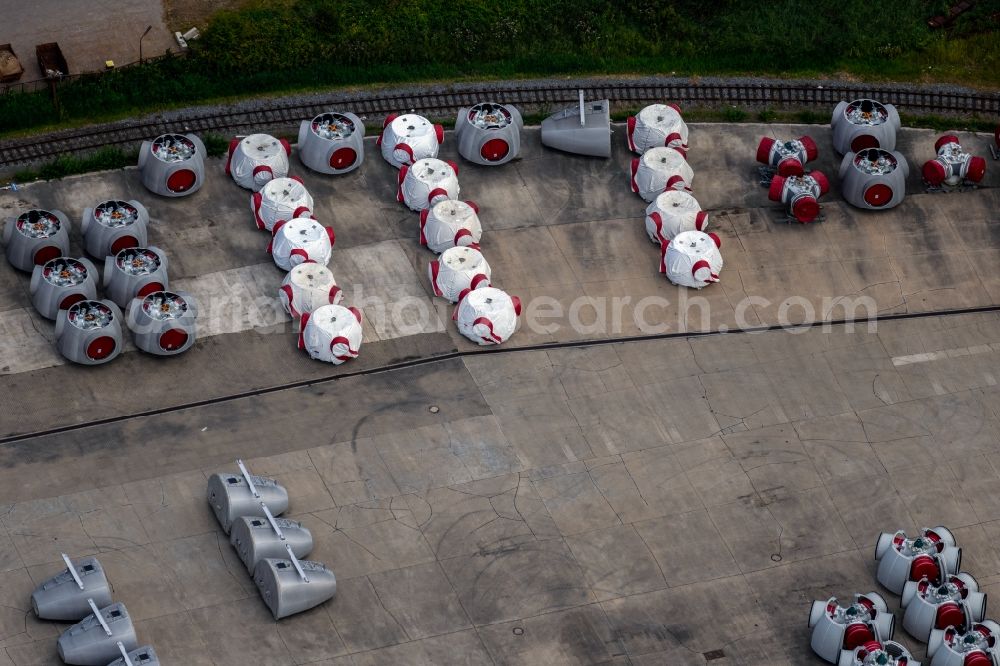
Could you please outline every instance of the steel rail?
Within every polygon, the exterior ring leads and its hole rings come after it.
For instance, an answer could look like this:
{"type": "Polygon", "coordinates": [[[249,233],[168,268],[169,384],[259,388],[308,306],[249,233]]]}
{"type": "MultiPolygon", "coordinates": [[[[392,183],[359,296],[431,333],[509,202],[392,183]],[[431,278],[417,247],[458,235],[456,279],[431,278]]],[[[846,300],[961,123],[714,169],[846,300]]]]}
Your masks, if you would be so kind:
{"type": "Polygon", "coordinates": [[[774,108],[821,108],[827,111],[839,101],[871,96],[909,112],[920,112],[1000,115],[1000,93],[855,83],[828,83],[823,85],[777,82],[720,83],[670,79],[654,84],[647,79],[614,81],[592,80],[527,85],[518,82],[386,90],[369,90],[314,96],[307,101],[282,99],[254,101],[251,107],[243,103],[222,111],[193,109],[171,118],[143,118],[56,132],[45,135],[0,141],[0,165],[30,162],[107,146],[136,146],[142,141],[167,132],[218,132],[231,134],[246,130],[291,127],[331,108],[347,109],[376,124],[387,113],[404,110],[440,117],[453,114],[459,109],[487,99],[495,99],[531,110],[543,110],[574,103],[581,88],[588,99],[609,99],[617,109],[631,108],[657,101],[668,100],[695,106],[762,106],[774,108]]]}

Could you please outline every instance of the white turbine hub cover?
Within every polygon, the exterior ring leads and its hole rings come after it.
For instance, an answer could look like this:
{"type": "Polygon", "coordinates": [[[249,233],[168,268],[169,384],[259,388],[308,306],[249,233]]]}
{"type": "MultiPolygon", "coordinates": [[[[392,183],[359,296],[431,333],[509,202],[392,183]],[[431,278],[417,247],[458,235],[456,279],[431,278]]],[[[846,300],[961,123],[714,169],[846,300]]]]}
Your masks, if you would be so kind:
{"type": "Polygon", "coordinates": [[[659,194],[669,189],[689,190],[693,179],[693,171],[682,153],[675,148],[660,147],[647,150],[641,158],[633,159],[631,169],[631,189],[648,202],[653,202],[659,194]]]}
{"type": "Polygon", "coordinates": [[[430,281],[435,295],[443,297],[453,303],[459,302],[463,291],[481,288],[490,286],[491,268],[482,253],[472,247],[453,247],[444,251],[439,258],[430,262],[428,270],[430,281]]]}
{"type": "Polygon", "coordinates": [[[643,108],[628,124],[628,136],[630,149],[634,152],[641,154],[654,147],[669,147],[684,150],[688,149],[689,130],[681,115],[679,108],[675,105],[654,104],[643,108]]]}
{"type": "Polygon", "coordinates": [[[717,236],[699,231],[687,231],[679,234],[662,248],[661,271],[665,273],[668,279],[675,284],[699,289],[718,280],[723,266],[723,259],[719,249],[721,243],[717,236]]]}
{"type": "Polygon", "coordinates": [[[412,165],[425,158],[437,158],[444,131],[422,116],[414,114],[403,114],[388,121],[379,140],[382,154],[385,160],[397,168],[407,165],[412,165]]]}
{"type": "Polygon", "coordinates": [[[258,229],[272,231],[278,221],[311,216],[314,203],[313,199],[304,185],[299,179],[286,177],[273,179],[263,186],[260,191],[251,195],[251,207],[258,229]]]}
{"type": "Polygon", "coordinates": [[[313,311],[321,306],[339,303],[342,299],[342,293],[336,282],[330,269],[310,260],[293,267],[285,277],[279,289],[279,297],[286,313],[296,318],[313,311]]]}
{"type": "Polygon", "coordinates": [[[312,218],[298,218],[274,227],[272,241],[268,248],[275,263],[282,269],[287,271],[306,261],[312,261],[325,266],[330,259],[335,238],[333,229],[322,225],[312,218]]]}
{"type": "Polygon", "coordinates": [[[398,175],[399,183],[397,199],[407,205],[411,210],[420,211],[428,208],[443,200],[450,199],[454,200],[458,198],[460,189],[457,177],[457,167],[452,163],[432,158],[426,158],[418,161],[410,167],[402,167],[398,175]]]}
{"type": "Polygon", "coordinates": [[[269,135],[263,134],[253,134],[236,141],[232,145],[227,168],[234,181],[243,188],[258,191],[267,183],[273,179],[286,177],[289,169],[288,150],[285,143],[269,135]]]}
{"type": "Polygon", "coordinates": [[[462,335],[482,346],[504,343],[514,333],[521,308],[520,300],[499,289],[492,287],[483,287],[470,291],[461,299],[454,312],[453,319],[462,335]]]}
{"type": "Polygon", "coordinates": [[[702,210],[697,200],[688,192],[676,190],[668,190],[660,194],[656,198],[646,209],[645,225],[647,234],[651,241],[660,245],[665,241],[669,241],[682,232],[695,230],[704,231],[708,225],[708,214],[702,210]]]}
{"type": "Polygon", "coordinates": [[[360,311],[353,307],[349,308],[339,305],[329,304],[317,308],[311,313],[303,314],[300,323],[299,348],[307,351],[311,358],[338,365],[358,356],[362,340],[362,317],[360,311]]]}
{"type": "Polygon", "coordinates": [[[478,248],[478,243],[482,234],[482,229],[478,214],[478,207],[472,202],[446,199],[437,203],[432,207],[421,211],[420,220],[420,242],[436,253],[440,253],[452,247],[463,246],[478,248]]]}

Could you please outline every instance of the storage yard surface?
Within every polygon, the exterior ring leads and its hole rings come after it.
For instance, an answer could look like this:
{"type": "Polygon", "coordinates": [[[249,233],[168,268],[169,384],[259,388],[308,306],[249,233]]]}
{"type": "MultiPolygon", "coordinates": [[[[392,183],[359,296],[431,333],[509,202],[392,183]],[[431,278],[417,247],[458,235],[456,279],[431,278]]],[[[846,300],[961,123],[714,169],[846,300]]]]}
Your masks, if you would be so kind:
{"type": "MultiPolygon", "coordinates": [[[[627,189],[629,155],[619,126],[612,160],[591,160],[542,149],[536,128],[525,130],[522,158],[504,167],[482,168],[457,160],[448,137],[441,153],[458,162],[462,198],[477,201],[494,282],[529,304],[550,296],[543,310],[565,313],[523,326],[498,353],[484,353],[457,333],[441,300],[432,298],[425,269],[433,255],[417,244],[417,216],[394,200],[396,174],[369,140],[365,165],[349,176],[321,177],[292,162],[316,200],[316,217],[338,233],[330,266],[350,304],[365,311],[365,342],[359,358],[337,368],[308,360],[274,296],[283,276],[264,251],[268,237],[253,227],[248,194],[226,177],[217,159],[201,193],[169,201],[145,192],[134,169],[34,185],[0,196],[0,217],[32,206],[61,209],[74,219],[73,256],[81,255],[78,221],[83,209],[109,197],[141,200],[151,211],[150,237],[170,258],[171,288],[193,291],[200,303],[199,344],[182,356],[162,360],[131,351],[104,367],[67,366],[52,347],[53,327],[30,308],[28,278],[0,264],[0,665],[58,664],[55,640],[63,626],[36,620],[28,608],[32,587],[62,567],[58,553],[99,554],[115,592],[137,621],[140,642],[153,644],[166,663],[234,665],[491,664],[813,664],[806,623],[810,601],[876,589],[872,557],[878,532],[947,524],[963,549],[963,567],[990,593],[1000,588],[1000,322],[993,312],[830,327],[516,351],[527,346],[845,317],[843,305],[868,296],[880,315],[1000,305],[1000,172],[991,161],[983,189],[965,193],[924,194],[918,167],[931,156],[935,133],[904,129],[897,147],[910,161],[909,197],[893,211],[865,213],[840,202],[829,130],[812,126],[692,125],[690,157],[696,195],[722,241],[723,281],[698,292],[677,289],[656,273],[659,255],[642,228],[645,203],[627,189]],[[328,564],[339,577],[335,600],[275,624],[204,500],[208,474],[233,469],[236,456],[289,488],[292,517],[311,529],[317,546],[309,558],[328,564]],[[808,132],[821,146],[817,167],[832,177],[822,223],[789,226],[758,180],[753,158],[760,135],[792,138],[808,132]],[[359,372],[457,351],[467,355],[381,372],[359,372]],[[596,325],[594,308],[605,309],[607,326],[596,325]]],[[[987,136],[959,135],[969,150],[984,155],[987,136]]],[[[924,654],[899,626],[896,639],[924,654]]],[[[895,611],[899,598],[881,590],[895,611]]]]}

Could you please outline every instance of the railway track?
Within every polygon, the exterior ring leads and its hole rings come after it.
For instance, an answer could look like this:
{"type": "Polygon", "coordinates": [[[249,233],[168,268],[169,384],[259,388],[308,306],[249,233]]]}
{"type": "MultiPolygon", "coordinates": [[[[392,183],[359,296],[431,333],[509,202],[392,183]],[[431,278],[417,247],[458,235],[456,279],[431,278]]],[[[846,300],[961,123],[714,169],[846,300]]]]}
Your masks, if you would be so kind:
{"type": "Polygon", "coordinates": [[[311,97],[307,101],[282,99],[260,100],[238,104],[225,110],[196,110],[56,132],[42,136],[0,141],[0,166],[50,159],[63,154],[88,151],[107,146],[131,147],[165,132],[202,132],[237,133],[244,130],[291,126],[331,108],[347,109],[374,123],[391,111],[409,110],[431,116],[448,116],[460,109],[488,98],[514,104],[526,110],[543,110],[575,102],[581,88],[588,99],[610,99],[613,107],[626,108],[664,100],[699,106],[731,105],[782,108],[820,108],[827,111],[839,101],[871,96],[907,112],[958,114],[1000,115],[1000,94],[967,90],[923,89],[917,87],[844,83],[810,85],[780,82],[708,82],[665,78],[658,82],[643,79],[608,82],[603,80],[492,83],[389,90],[338,92],[311,97]]]}

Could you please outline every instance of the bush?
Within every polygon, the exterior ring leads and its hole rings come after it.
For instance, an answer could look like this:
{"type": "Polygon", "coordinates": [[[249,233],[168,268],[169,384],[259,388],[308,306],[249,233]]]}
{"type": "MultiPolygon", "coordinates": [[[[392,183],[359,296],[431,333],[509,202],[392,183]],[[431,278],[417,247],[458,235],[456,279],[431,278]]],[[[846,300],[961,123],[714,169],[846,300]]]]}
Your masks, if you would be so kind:
{"type": "Polygon", "coordinates": [[[171,57],[141,66],[77,79],[60,85],[61,114],[54,111],[47,92],[0,97],[0,133],[71,120],[96,120],[229,97],[309,88],[436,79],[561,75],[582,73],[677,72],[681,74],[748,73],[834,72],[843,69],[873,78],[890,77],[924,80],[937,64],[946,78],[1000,84],[1000,40],[995,32],[977,35],[974,28],[987,22],[979,7],[957,21],[950,35],[929,32],[924,21],[947,3],[918,0],[883,0],[874,11],[869,0],[803,3],[793,0],[774,0],[770,3],[640,0],[625,3],[603,0],[461,0],[252,0],[241,8],[215,14],[185,58],[171,57]]]}

